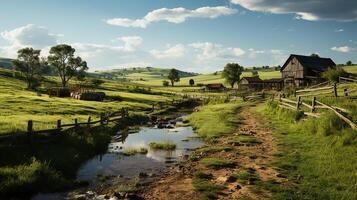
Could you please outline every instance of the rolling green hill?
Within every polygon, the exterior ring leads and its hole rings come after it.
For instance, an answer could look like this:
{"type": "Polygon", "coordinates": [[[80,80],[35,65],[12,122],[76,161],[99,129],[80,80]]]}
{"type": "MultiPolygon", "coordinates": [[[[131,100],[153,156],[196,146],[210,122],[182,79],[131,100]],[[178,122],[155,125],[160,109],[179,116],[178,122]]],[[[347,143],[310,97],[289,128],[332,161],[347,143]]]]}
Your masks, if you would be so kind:
{"type": "MultiPolygon", "coordinates": [[[[96,74],[103,78],[114,79],[124,79],[130,81],[148,81],[162,79],[162,80],[167,77],[170,70],[170,69],[161,68],[147,67],[136,67],[138,68],[133,68],[115,69],[104,71],[96,71],[96,74]]],[[[182,77],[187,77],[199,75],[197,73],[187,72],[178,70],[179,72],[179,76],[182,77]]]]}
{"type": "Polygon", "coordinates": [[[0,58],[0,68],[11,69],[12,69],[12,60],[14,59],[4,58],[0,58]]]}

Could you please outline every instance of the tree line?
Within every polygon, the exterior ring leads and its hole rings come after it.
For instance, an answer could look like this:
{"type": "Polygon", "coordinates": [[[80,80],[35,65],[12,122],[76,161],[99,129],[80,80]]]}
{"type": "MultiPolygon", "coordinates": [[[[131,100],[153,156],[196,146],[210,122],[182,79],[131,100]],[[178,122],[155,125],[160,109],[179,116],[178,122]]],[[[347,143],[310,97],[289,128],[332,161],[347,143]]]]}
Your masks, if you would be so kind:
{"type": "Polygon", "coordinates": [[[27,89],[35,89],[43,80],[44,75],[54,70],[56,75],[60,78],[62,87],[68,87],[68,84],[71,79],[76,78],[79,80],[83,80],[86,76],[86,72],[88,69],[87,62],[80,57],[74,55],[75,49],[69,45],[65,44],[61,44],[51,47],[48,57],[40,57],[41,50],[37,50],[32,48],[33,47],[28,47],[18,50],[17,59],[13,60],[13,64],[14,70],[21,72],[27,84],[27,89]]]}

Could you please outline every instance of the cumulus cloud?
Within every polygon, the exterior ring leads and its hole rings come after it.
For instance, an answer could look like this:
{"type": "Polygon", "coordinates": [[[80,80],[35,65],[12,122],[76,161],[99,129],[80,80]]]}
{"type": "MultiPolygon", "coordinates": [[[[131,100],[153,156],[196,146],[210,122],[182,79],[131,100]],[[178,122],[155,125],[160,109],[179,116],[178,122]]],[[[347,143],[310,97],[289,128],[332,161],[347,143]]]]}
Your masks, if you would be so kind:
{"type": "Polygon", "coordinates": [[[331,50],[334,51],[344,53],[348,53],[356,50],[357,49],[347,46],[342,46],[340,47],[332,47],[331,50]]]}
{"type": "Polygon", "coordinates": [[[335,32],[344,32],[344,29],[336,29],[335,32]]]}
{"type": "Polygon", "coordinates": [[[201,43],[200,42],[196,43],[193,43],[189,45],[197,50],[199,50],[202,52],[197,56],[200,60],[217,58],[226,59],[230,59],[239,57],[245,54],[245,52],[243,49],[235,47],[223,47],[222,45],[208,42],[201,43]]]}
{"type": "Polygon", "coordinates": [[[43,49],[51,45],[57,44],[58,38],[62,36],[58,34],[51,34],[47,28],[41,26],[37,26],[33,24],[28,24],[28,25],[20,27],[14,29],[9,31],[5,31],[1,32],[1,37],[8,41],[9,45],[0,48],[0,52],[2,56],[9,57],[16,57],[18,50],[22,48],[30,46],[37,49],[43,49]]]}
{"type": "Polygon", "coordinates": [[[150,54],[154,56],[154,57],[159,59],[166,58],[179,58],[183,56],[185,52],[185,46],[181,44],[178,44],[165,50],[160,50],[154,49],[150,51],[150,54]]]}
{"type": "Polygon", "coordinates": [[[165,8],[161,8],[150,12],[146,14],[143,18],[139,19],[119,18],[114,18],[106,20],[106,23],[110,25],[126,27],[130,27],[145,28],[152,23],[162,21],[166,21],[172,23],[176,23],[176,24],[185,22],[187,18],[209,18],[213,19],[223,15],[230,15],[238,12],[234,9],[222,6],[218,6],[216,7],[203,7],[192,10],[180,7],[171,9],[165,8]]]}
{"type": "Polygon", "coordinates": [[[249,10],[255,11],[266,12],[277,14],[284,14],[291,13],[296,14],[296,18],[311,21],[324,20],[347,21],[357,21],[357,0],[344,0],[342,3],[341,0],[303,0],[305,1],[297,0],[231,0],[232,3],[241,5],[243,7],[249,10]]]}

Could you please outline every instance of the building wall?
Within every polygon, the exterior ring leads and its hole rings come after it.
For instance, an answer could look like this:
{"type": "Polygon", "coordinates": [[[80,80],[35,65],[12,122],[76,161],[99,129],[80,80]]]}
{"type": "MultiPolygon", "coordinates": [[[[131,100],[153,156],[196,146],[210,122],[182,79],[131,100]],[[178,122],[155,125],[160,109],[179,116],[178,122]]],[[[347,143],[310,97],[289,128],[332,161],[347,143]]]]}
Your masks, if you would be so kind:
{"type": "Polygon", "coordinates": [[[304,69],[302,65],[300,63],[296,58],[292,58],[288,64],[287,65],[282,72],[282,78],[286,78],[291,77],[296,79],[299,78],[304,78],[304,69]]]}

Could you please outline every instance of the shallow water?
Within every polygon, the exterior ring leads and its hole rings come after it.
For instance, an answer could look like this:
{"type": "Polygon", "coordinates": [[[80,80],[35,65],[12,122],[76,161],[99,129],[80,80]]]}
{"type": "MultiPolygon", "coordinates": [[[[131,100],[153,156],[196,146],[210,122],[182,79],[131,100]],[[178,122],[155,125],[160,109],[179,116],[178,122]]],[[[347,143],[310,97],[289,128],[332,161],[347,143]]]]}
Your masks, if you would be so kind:
{"type": "MultiPolygon", "coordinates": [[[[180,160],[183,155],[188,155],[190,149],[194,149],[200,146],[202,142],[196,139],[191,139],[185,142],[181,140],[194,135],[191,127],[177,127],[179,128],[171,129],[143,128],[136,133],[128,134],[124,141],[115,141],[109,144],[107,153],[103,155],[100,155],[90,160],[83,165],[78,172],[78,179],[81,180],[94,181],[98,174],[105,176],[116,176],[120,175],[125,177],[136,176],[141,172],[150,173],[155,173],[165,168],[166,164],[180,160]],[[150,149],[148,143],[156,141],[170,141],[176,144],[176,149],[172,151],[154,150],[150,149]],[[144,155],[125,156],[120,153],[127,148],[139,148],[143,147],[148,149],[148,153],[144,155]]],[[[122,139],[119,137],[113,137],[118,140],[122,139]]]]}
{"type": "MultiPolygon", "coordinates": [[[[121,132],[114,136],[111,143],[108,146],[108,151],[103,155],[99,155],[89,160],[81,166],[77,173],[77,179],[82,180],[89,181],[90,185],[83,192],[90,190],[94,190],[102,185],[104,180],[99,181],[98,177],[105,177],[105,183],[110,185],[129,182],[130,181],[141,174],[153,175],[153,177],[162,175],[169,166],[182,160],[184,155],[189,155],[192,150],[201,146],[203,143],[200,139],[191,138],[187,141],[181,141],[195,135],[191,127],[177,127],[173,129],[159,129],[151,127],[143,127],[137,132],[129,134],[121,132]],[[157,150],[151,150],[148,144],[151,142],[157,142],[159,141],[170,141],[176,144],[176,149],[171,151],[157,150]],[[140,154],[132,156],[124,156],[121,152],[127,148],[139,148],[143,147],[148,149],[148,153],[144,155],[140,154]]],[[[50,194],[40,194],[34,197],[33,200],[56,199],[64,199],[68,198],[68,193],[54,193],[50,194]]]]}

